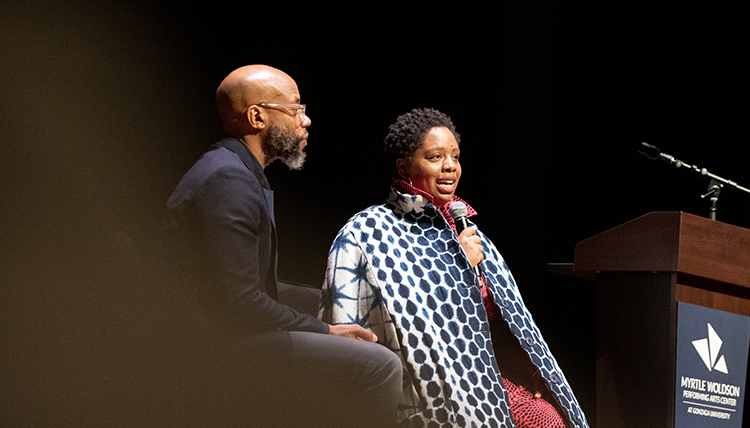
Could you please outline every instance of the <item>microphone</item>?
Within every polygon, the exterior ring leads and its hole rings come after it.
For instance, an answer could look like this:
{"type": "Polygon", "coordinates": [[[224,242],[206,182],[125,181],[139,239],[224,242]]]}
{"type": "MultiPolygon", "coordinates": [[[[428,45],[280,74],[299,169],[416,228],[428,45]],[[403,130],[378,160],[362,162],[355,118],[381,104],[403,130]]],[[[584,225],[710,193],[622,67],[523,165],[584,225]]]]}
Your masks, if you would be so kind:
{"type": "Polygon", "coordinates": [[[658,159],[661,155],[660,149],[656,147],[645,142],[641,142],[642,149],[638,152],[650,159],[654,160],[658,159]]]}
{"type": "Polygon", "coordinates": [[[665,162],[670,164],[675,163],[678,168],[684,165],[683,163],[672,156],[668,154],[662,152],[659,148],[644,142],[641,143],[642,149],[638,151],[638,152],[648,158],[654,160],[660,159],[665,162]]]}
{"type": "MultiPolygon", "coordinates": [[[[452,203],[449,210],[451,217],[455,220],[457,234],[459,234],[468,227],[467,214],[467,208],[465,204],[459,201],[452,203]]],[[[477,279],[481,278],[481,271],[478,263],[473,268],[477,279]]]]}

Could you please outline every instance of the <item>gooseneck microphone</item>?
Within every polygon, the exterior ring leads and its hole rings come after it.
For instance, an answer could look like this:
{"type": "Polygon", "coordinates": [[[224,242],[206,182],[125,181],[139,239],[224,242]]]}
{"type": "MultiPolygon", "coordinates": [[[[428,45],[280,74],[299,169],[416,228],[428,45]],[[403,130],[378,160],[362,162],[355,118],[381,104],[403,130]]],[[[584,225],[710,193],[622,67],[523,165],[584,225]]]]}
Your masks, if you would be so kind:
{"type": "MultiPolygon", "coordinates": [[[[457,234],[459,234],[468,227],[467,214],[467,208],[465,204],[457,201],[451,204],[449,211],[451,216],[455,222],[457,234]]],[[[481,270],[478,264],[473,267],[477,279],[481,279],[481,270]]]]}

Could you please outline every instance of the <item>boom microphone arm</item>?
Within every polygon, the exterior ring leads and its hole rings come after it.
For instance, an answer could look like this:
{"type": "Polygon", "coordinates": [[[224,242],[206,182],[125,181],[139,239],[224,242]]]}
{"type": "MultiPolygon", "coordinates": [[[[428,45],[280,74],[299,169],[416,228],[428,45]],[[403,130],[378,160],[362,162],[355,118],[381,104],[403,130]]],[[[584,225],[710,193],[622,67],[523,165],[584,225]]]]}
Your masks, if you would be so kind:
{"type": "Polygon", "coordinates": [[[710,181],[707,194],[701,195],[702,198],[710,197],[712,204],[709,218],[716,221],[716,205],[720,192],[725,186],[734,188],[750,194],[750,189],[744,187],[739,185],[735,182],[718,176],[709,172],[706,168],[700,168],[677,159],[670,155],[662,152],[656,147],[642,141],[639,153],[650,159],[655,160],[660,159],[665,162],[678,168],[685,168],[690,171],[706,177],[710,179],[710,181]]]}

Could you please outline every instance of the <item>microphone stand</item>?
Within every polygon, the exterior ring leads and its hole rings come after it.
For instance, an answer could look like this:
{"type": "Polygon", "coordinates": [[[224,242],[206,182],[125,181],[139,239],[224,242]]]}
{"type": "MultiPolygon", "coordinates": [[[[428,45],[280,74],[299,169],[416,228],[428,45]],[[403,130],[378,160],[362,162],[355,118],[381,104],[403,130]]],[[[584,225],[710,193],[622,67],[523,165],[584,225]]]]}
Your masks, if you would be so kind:
{"type": "Polygon", "coordinates": [[[641,143],[642,149],[639,153],[653,160],[661,159],[663,161],[678,168],[685,168],[692,172],[702,175],[711,179],[709,184],[707,193],[700,196],[704,199],[709,197],[712,205],[710,209],[709,216],[710,220],[716,220],[717,205],[718,199],[722,189],[726,186],[735,188],[750,194],[750,189],[744,187],[739,185],[735,182],[718,176],[709,172],[706,168],[700,168],[677,159],[670,155],[661,152],[658,148],[643,142],[641,143]]]}

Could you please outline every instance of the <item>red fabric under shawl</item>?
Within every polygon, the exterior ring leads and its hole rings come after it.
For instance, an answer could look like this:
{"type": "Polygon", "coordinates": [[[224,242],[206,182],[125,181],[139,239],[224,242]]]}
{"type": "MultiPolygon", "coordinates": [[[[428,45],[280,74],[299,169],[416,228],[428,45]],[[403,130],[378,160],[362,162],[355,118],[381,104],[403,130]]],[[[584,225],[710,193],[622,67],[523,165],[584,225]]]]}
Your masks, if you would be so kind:
{"type": "Polygon", "coordinates": [[[537,398],[530,392],[521,386],[516,386],[507,379],[503,379],[504,384],[509,397],[511,413],[517,428],[565,428],[565,423],[559,414],[553,406],[542,398],[537,398]]]}

